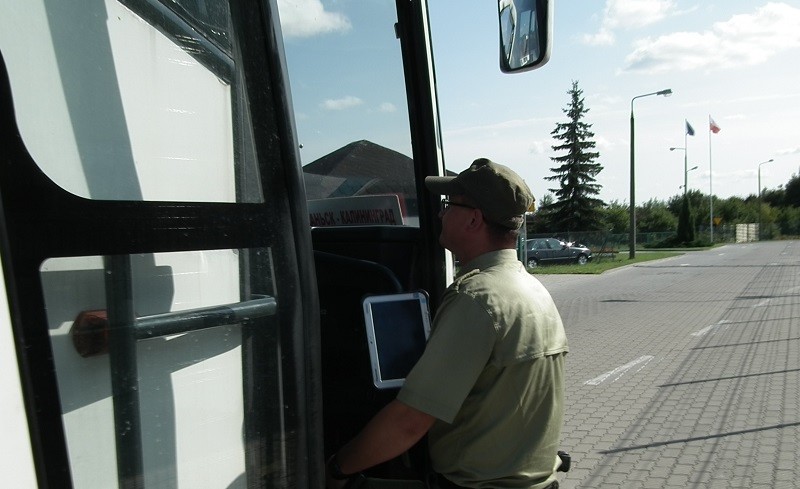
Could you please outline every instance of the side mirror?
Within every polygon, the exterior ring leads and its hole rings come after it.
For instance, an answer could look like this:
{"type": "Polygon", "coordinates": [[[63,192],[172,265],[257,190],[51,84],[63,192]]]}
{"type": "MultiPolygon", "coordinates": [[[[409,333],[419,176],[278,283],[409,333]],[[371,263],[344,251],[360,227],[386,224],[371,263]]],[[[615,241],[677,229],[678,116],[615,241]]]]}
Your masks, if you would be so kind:
{"type": "Polygon", "coordinates": [[[549,60],[551,49],[551,38],[553,18],[553,2],[549,0],[498,0],[498,13],[500,32],[500,67],[502,72],[509,73],[528,71],[542,66],[549,60]]]}

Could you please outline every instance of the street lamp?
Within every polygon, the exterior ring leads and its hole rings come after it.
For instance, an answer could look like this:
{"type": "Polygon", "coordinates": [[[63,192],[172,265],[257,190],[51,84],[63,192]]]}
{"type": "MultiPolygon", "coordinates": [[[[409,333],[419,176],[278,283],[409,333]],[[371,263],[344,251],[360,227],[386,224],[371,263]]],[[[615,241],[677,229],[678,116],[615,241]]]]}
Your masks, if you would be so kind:
{"type": "Polygon", "coordinates": [[[762,191],[761,182],[761,166],[767,163],[773,162],[773,158],[758,164],[758,203],[759,225],[759,231],[758,236],[760,241],[762,237],[762,230],[761,232],[762,224],[762,212],[761,189],[762,191]]]}
{"type": "Polygon", "coordinates": [[[685,195],[688,184],[688,172],[687,165],[688,167],[687,160],[688,160],[686,147],[670,147],[670,151],[680,150],[684,152],[684,183],[683,187],[684,191],[685,195]]]}
{"type": "Polygon", "coordinates": [[[634,101],[639,98],[656,95],[667,96],[672,94],[672,89],[665,89],[659,91],[635,96],[631,100],[630,127],[630,209],[629,213],[630,217],[629,242],[629,259],[635,258],[636,236],[635,207],[635,149],[634,144],[635,140],[634,107],[634,101]]]}
{"type": "MultiPolygon", "coordinates": [[[[685,178],[686,183],[687,181],[686,185],[683,185],[679,186],[679,189],[684,189],[684,193],[686,193],[686,188],[688,185],[688,180],[689,179],[685,178]]],[[[698,169],[698,166],[694,166],[686,171],[686,175],[687,173],[692,171],[698,169]]]]}

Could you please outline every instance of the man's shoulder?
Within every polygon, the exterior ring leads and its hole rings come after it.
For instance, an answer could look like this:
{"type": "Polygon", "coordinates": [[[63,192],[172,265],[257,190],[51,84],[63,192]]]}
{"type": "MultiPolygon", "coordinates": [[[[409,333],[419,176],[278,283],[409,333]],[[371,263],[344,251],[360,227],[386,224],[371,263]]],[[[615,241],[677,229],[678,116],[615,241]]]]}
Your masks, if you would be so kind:
{"type": "Polygon", "coordinates": [[[497,274],[490,268],[488,269],[476,269],[469,271],[458,277],[454,280],[452,289],[456,292],[474,297],[485,293],[489,293],[496,288],[496,284],[503,281],[498,279],[497,274]]]}
{"type": "Polygon", "coordinates": [[[507,261],[480,268],[476,268],[468,271],[456,277],[453,283],[458,287],[481,287],[488,283],[498,282],[500,283],[535,282],[539,282],[525,270],[521,262],[517,261],[507,261]]]}
{"type": "Polygon", "coordinates": [[[481,269],[473,269],[459,275],[454,278],[453,285],[456,288],[460,287],[463,284],[467,284],[474,280],[481,273],[481,269]]]}
{"type": "Polygon", "coordinates": [[[450,288],[449,303],[454,304],[458,302],[464,308],[462,301],[471,301],[488,312],[490,316],[496,317],[496,310],[505,309],[512,304],[527,303],[529,294],[534,290],[525,277],[519,277],[514,271],[500,268],[496,269],[474,270],[458,278],[450,288]]]}

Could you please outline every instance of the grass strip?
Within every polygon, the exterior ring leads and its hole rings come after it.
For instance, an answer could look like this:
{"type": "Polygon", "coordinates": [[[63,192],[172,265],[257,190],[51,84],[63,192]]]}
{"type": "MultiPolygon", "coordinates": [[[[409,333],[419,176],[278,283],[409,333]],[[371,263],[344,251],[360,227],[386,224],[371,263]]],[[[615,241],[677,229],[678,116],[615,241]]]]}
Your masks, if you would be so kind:
{"type": "Polygon", "coordinates": [[[677,256],[684,254],[683,252],[671,251],[637,251],[635,259],[630,259],[627,253],[618,253],[615,258],[605,257],[595,258],[590,262],[585,265],[571,264],[546,265],[528,269],[530,273],[537,275],[542,274],[600,274],[608,270],[612,269],[644,262],[677,256]]]}

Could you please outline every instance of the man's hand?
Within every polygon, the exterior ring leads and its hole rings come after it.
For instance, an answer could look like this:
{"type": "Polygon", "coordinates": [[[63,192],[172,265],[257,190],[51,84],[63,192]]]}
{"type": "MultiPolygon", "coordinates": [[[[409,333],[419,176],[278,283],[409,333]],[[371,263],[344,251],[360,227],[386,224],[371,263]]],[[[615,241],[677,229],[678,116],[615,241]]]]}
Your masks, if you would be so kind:
{"type": "Polygon", "coordinates": [[[328,459],[325,467],[326,477],[326,489],[345,489],[352,478],[342,478],[341,468],[338,466],[338,462],[336,460],[337,454],[335,454],[328,459]]]}
{"type": "Polygon", "coordinates": [[[335,479],[328,474],[326,476],[326,489],[342,489],[348,484],[348,479],[343,480],[339,480],[335,479]]]}
{"type": "Polygon", "coordinates": [[[344,446],[326,465],[326,478],[330,488],[346,487],[331,477],[331,462],[335,461],[340,470],[345,474],[354,474],[396,457],[410,448],[424,436],[434,423],[436,419],[432,416],[411,407],[395,399],[382,409],[353,440],[344,446]]]}

